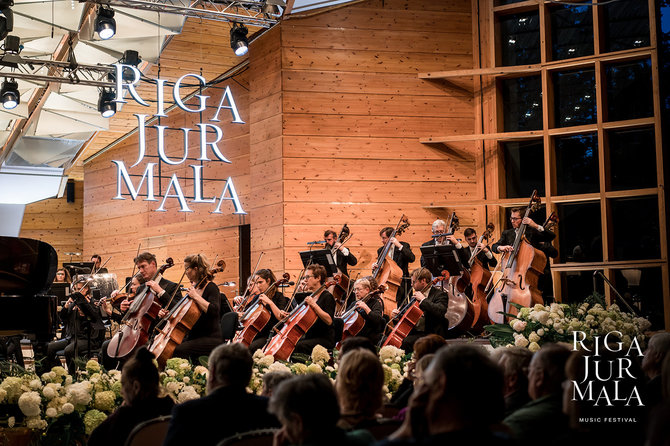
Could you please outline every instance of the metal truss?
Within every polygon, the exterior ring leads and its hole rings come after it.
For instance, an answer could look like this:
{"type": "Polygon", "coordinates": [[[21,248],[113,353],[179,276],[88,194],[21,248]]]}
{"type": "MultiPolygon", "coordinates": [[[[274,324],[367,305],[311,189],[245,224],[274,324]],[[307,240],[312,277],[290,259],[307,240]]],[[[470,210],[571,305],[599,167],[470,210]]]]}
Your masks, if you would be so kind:
{"type": "Polygon", "coordinates": [[[241,23],[265,28],[269,28],[279,21],[279,15],[267,14],[262,9],[268,3],[272,5],[278,5],[283,2],[260,0],[196,0],[192,1],[186,0],[78,0],[82,2],[88,2],[115,7],[121,7],[165,13],[178,14],[183,16],[217,21],[241,23]]]}
{"type": "Polygon", "coordinates": [[[107,88],[113,88],[115,83],[107,80],[107,75],[115,70],[115,66],[107,65],[88,65],[68,62],[36,59],[24,59],[17,55],[6,54],[0,58],[0,77],[30,80],[40,82],[50,82],[74,84],[107,88]]]}

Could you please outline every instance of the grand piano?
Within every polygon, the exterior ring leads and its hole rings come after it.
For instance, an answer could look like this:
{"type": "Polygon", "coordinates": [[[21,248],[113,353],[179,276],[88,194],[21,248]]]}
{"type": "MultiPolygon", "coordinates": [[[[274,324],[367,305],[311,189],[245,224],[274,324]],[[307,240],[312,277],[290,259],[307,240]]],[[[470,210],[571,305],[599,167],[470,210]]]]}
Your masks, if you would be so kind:
{"type": "Polygon", "coordinates": [[[58,261],[57,253],[52,246],[44,242],[32,239],[0,236],[0,336],[12,336],[25,333],[34,334],[37,341],[50,341],[54,337],[57,319],[56,306],[56,297],[48,294],[50,288],[56,273],[58,261]]]}

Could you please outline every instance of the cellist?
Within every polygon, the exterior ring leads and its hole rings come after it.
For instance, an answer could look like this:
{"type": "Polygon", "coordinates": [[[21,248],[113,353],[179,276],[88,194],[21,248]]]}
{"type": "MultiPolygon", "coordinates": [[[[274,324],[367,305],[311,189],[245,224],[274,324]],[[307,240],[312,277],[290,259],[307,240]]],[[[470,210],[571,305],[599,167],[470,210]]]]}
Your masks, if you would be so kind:
{"type": "MultiPolygon", "coordinates": [[[[265,293],[271,285],[277,281],[276,277],[270,269],[259,269],[256,274],[252,279],[252,283],[254,286],[254,292],[258,294],[257,299],[270,311],[271,315],[270,319],[262,330],[256,336],[250,345],[249,350],[253,353],[265,345],[273,327],[277,324],[278,321],[284,318],[288,314],[284,310],[287,306],[288,300],[279,289],[274,289],[266,295],[265,293]]],[[[249,305],[253,305],[253,300],[249,305]]]]}
{"type": "Polygon", "coordinates": [[[383,312],[384,308],[381,298],[376,296],[366,302],[363,299],[370,293],[378,288],[376,281],[372,276],[366,276],[355,281],[353,289],[356,299],[352,306],[361,310],[361,314],[366,322],[362,329],[356,336],[368,338],[375,345],[379,342],[383,334],[384,325],[383,312]]]}
{"type": "MultiPolygon", "coordinates": [[[[420,302],[419,307],[423,312],[423,314],[415,326],[403,341],[401,348],[407,352],[413,351],[413,346],[418,338],[431,334],[436,334],[446,338],[448,330],[448,323],[444,316],[447,310],[449,301],[448,295],[436,287],[431,286],[433,278],[431,273],[427,268],[421,267],[413,271],[411,277],[412,295],[416,300],[420,302]]],[[[392,311],[392,316],[396,317],[401,311],[397,309],[392,311]]]]}
{"type": "MultiPolygon", "coordinates": [[[[313,309],[318,317],[316,321],[303,337],[297,343],[293,353],[311,354],[313,349],[316,345],[320,345],[328,349],[332,349],[335,343],[334,338],[333,321],[335,309],[335,301],[331,293],[324,289],[318,296],[313,297],[309,296],[305,297],[305,303],[313,309]]],[[[314,264],[307,267],[300,285],[303,291],[312,293],[320,288],[325,282],[328,273],[322,265],[314,264]]]]}
{"type": "MultiPolygon", "coordinates": [[[[387,256],[395,262],[402,271],[403,275],[402,282],[396,294],[396,302],[399,307],[411,287],[408,268],[410,263],[415,262],[415,256],[411,249],[410,245],[406,242],[400,242],[394,237],[389,238],[395,229],[391,227],[384,227],[379,233],[381,238],[382,246],[377,251],[377,256],[379,257],[386,244],[390,241],[391,245],[387,256]]],[[[372,266],[373,271],[378,267],[377,262],[374,262],[372,266]]]]}

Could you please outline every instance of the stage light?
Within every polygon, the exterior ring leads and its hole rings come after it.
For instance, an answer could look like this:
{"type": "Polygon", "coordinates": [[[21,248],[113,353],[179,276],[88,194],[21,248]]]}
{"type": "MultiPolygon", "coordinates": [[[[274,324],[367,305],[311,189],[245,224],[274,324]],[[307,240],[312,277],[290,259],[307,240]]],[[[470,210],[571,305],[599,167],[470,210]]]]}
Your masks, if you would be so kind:
{"type": "MultiPolygon", "coordinates": [[[[142,62],[137,51],[133,50],[126,50],[122,59],[121,58],[121,63],[126,65],[130,65],[136,67],[142,62]]],[[[127,82],[131,82],[135,79],[135,74],[131,68],[124,67],[122,74],[122,79],[127,82]]]]}
{"type": "Polygon", "coordinates": [[[116,102],[114,102],[115,94],[113,90],[109,90],[103,89],[100,93],[98,104],[98,110],[104,118],[109,118],[113,116],[116,112],[116,102]]]}
{"type": "Polygon", "coordinates": [[[244,25],[233,23],[233,26],[230,31],[230,39],[231,47],[234,51],[237,56],[241,56],[245,55],[248,51],[248,38],[247,40],[248,29],[244,25]]]}
{"type": "Polygon", "coordinates": [[[98,11],[98,14],[95,21],[95,29],[99,36],[102,40],[106,40],[110,39],[115,35],[116,29],[116,23],[114,17],[114,10],[110,8],[101,6],[98,11]]]}
{"type": "Polygon", "coordinates": [[[20,94],[18,90],[18,84],[16,81],[5,78],[5,80],[2,84],[2,88],[0,90],[0,99],[5,109],[13,109],[17,107],[20,103],[20,94]]]}
{"type": "Polygon", "coordinates": [[[4,49],[5,53],[14,54],[19,54],[22,49],[21,42],[20,44],[20,39],[18,36],[8,35],[5,39],[4,49]]]}
{"type": "Polygon", "coordinates": [[[3,15],[0,15],[0,40],[4,39],[9,33],[13,31],[13,11],[9,8],[14,5],[13,0],[0,0],[0,13],[3,15]]]}

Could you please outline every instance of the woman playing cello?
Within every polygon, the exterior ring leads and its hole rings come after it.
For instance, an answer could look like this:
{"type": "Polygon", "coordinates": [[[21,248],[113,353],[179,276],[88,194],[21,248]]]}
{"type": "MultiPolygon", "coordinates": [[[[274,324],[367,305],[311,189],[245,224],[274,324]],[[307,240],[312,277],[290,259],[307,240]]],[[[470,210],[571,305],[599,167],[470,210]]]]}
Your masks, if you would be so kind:
{"type": "Polygon", "coordinates": [[[208,355],[217,346],[222,343],[220,324],[220,306],[221,298],[219,289],[212,281],[213,276],[210,270],[210,265],[203,254],[188,255],[184,260],[185,273],[192,285],[186,292],[200,310],[202,314],[190,331],[185,340],[174,349],[173,357],[190,358],[196,362],[199,356],[208,355]]]}
{"type": "Polygon", "coordinates": [[[271,315],[270,319],[262,330],[256,336],[248,348],[252,353],[259,349],[262,349],[271,333],[272,328],[276,325],[278,321],[285,317],[287,314],[283,309],[287,307],[288,299],[279,291],[275,287],[268,291],[272,284],[276,282],[275,274],[269,269],[259,269],[253,278],[252,283],[255,289],[251,293],[257,293],[257,299],[270,311],[271,315]]]}
{"type": "Polygon", "coordinates": [[[372,276],[366,276],[355,281],[353,289],[356,297],[355,302],[345,314],[345,331],[343,334],[342,341],[349,336],[346,330],[347,324],[347,316],[353,311],[357,311],[359,316],[365,320],[365,324],[354,336],[364,337],[370,339],[372,343],[376,345],[380,340],[382,336],[384,327],[384,322],[383,315],[384,307],[380,297],[376,295],[370,298],[366,299],[367,296],[378,288],[376,281],[372,276]]]}

